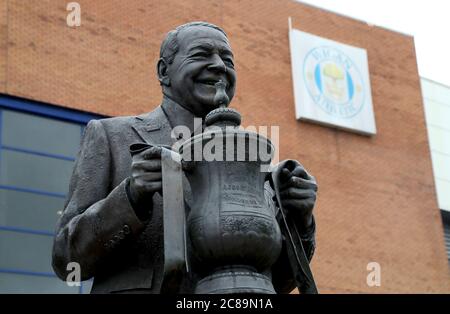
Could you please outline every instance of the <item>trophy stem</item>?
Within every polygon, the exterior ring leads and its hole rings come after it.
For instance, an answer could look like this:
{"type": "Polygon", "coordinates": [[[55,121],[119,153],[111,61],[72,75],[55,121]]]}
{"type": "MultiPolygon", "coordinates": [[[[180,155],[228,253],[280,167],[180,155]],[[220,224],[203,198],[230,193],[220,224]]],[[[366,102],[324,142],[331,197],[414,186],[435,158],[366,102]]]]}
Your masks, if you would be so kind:
{"type": "Polygon", "coordinates": [[[245,265],[230,265],[232,266],[223,267],[214,271],[211,275],[207,276],[198,282],[195,292],[197,294],[275,294],[275,292],[271,281],[269,277],[263,274],[259,273],[252,267],[245,265]]]}

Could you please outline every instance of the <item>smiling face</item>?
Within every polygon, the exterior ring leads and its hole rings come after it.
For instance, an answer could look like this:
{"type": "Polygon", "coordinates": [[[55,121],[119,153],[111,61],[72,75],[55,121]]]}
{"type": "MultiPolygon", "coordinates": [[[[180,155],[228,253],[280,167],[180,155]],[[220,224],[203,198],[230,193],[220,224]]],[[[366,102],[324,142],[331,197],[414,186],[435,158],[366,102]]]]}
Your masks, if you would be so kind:
{"type": "Polygon", "coordinates": [[[179,48],[172,63],[167,66],[167,75],[170,81],[170,85],[165,87],[165,93],[176,102],[186,108],[191,110],[196,116],[203,117],[212,110],[216,108],[213,100],[215,95],[216,90],[214,85],[221,79],[226,85],[226,92],[230,100],[234,97],[236,78],[233,56],[230,46],[226,37],[223,33],[210,27],[202,26],[193,26],[182,30],[178,33],[177,38],[179,48]]]}

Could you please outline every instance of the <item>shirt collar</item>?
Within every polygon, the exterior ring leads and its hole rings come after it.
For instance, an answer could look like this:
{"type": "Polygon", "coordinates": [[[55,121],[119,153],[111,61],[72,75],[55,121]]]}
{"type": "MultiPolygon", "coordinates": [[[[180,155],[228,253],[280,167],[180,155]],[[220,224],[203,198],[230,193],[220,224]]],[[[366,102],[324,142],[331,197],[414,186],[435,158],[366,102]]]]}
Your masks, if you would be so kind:
{"type": "MultiPolygon", "coordinates": [[[[163,96],[163,100],[161,106],[162,109],[166,115],[172,129],[178,126],[185,126],[189,128],[191,135],[197,132],[201,132],[202,126],[200,122],[202,119],[196,116],[190,111],[166,96],[163,96]]],[[[174,134],[178,137],[179,134],[174,134]]]]}

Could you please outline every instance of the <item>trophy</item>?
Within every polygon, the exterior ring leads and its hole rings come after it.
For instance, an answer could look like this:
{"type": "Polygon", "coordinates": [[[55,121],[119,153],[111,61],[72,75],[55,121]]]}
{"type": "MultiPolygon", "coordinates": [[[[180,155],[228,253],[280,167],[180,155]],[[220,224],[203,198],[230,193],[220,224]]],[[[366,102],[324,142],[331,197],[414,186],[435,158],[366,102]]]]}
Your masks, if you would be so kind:
{"type": "Polygon", "coordinates": [[[270,276],[270,268],[278,258],[281,250],[281,233],[273,211],[266,201],[264,187],[268,168],[275,148],[269,139],[256,133],[240,129],[241,116],[236,110],[227,108],[228,102],[224,83],[218,82],[216,86],[216,94],[214,100],[218,108],[212,111],[205,117],[205,132],[192,137],[182,144],[180,148],[181,159],[192,191],[193,203],[187,218],[186,231],[191,249],[189,262],[200,274],[201,279],[196,284],[195,293],[203,294],[214,293],[257,293],[266,294],[275,293],[270,276]]]}

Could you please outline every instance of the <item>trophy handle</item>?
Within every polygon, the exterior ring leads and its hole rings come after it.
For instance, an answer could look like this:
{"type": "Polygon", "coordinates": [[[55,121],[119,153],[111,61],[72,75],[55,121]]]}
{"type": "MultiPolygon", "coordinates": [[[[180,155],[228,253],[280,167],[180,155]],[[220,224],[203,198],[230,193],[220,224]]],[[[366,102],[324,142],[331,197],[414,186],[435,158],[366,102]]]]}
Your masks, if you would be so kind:
{"type": "Polygon", "coordinates": [[[182,177],[182,169],[181,156],[177,153],[162,146],[161,158],[162,172],[163,208],[164,249],[164,270],[161,293],[177,293],[184,274],[188,271],[186,251],[186,235],[185,228],[186,224],[182,177]]]}
{"type": "Polygon", "coordinates": [[[188,270],[186,251],[186,222],[182,180],[183,170],[180,154],[171,150],[170,146],[164,145],[155,145],[146,142],[142,143],[137,143],[130,146],[130,151],[132,155],[139,153],[151,147],[161,147],[162,194],[163,200],[163,230],[164,252],[164,267],[161,293],[177,293],[184,275],[188,270]]]}
{"type": "Polygon", "coordinates": [[[305,294],[318,294],[318,292],[312,272],[310,268],[309,263],[304,250],[300,235],[294,222],[286,217],[286,212],[282,205],[280,195],[280,173],[283,168],[286,168],[291,171],[295,168],[297,162],[293,160],[287,160],[280,163],[277,167],[272,170],[271,177],[271,184],[274,189],[281,216],[280,228],[286,239],[286,247],[289,261],[297,287],[300,293],[305,294]]]}

